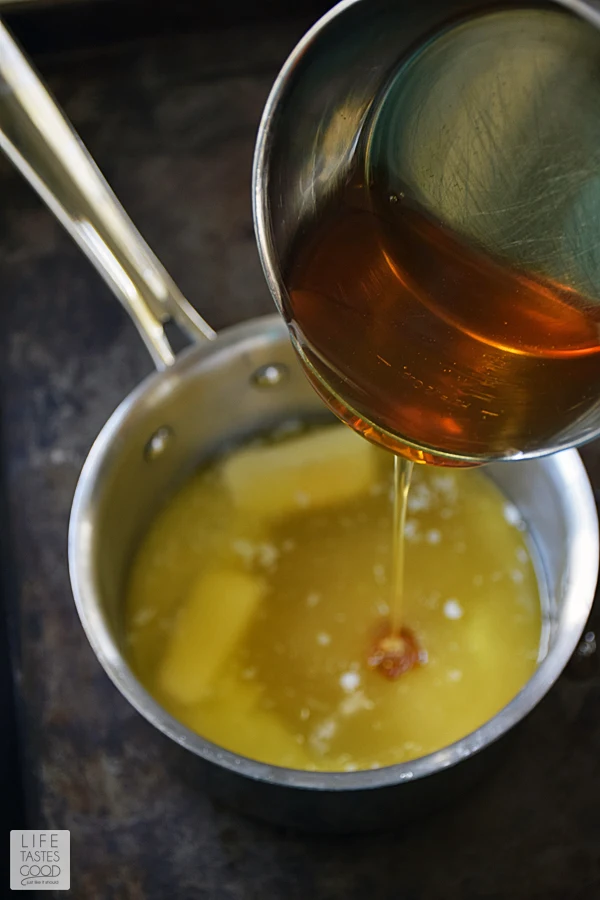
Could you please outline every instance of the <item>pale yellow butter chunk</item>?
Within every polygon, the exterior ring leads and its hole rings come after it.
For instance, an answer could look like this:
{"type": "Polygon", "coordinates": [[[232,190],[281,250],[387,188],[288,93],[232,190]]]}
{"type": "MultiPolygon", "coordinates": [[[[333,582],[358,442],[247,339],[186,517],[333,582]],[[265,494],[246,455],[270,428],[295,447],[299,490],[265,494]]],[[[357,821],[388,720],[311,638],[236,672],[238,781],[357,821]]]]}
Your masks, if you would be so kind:
{"type": "Polygon", "coordinates": [[[238,509],[266,518],[279,518],[304,509],[316,509],[351,500],[366,492],[376,476],[377,460],[375,452],[368,442],[343,425],[334,425],[273,445],[243,449],[232,455],[223,466],[223,478],[238,509]]]}
{"type": "Polygon", "coordinates": [[[183,704],[193,704],[201,701],[211,689],[219,672],[227,662],[248,626],[264,593],[264,583],[257,577],[233,570],[217,569],[205,573],[195,582],[184,604],[175,619],[157,675],[158,688],[173,700],[183,704]]]}

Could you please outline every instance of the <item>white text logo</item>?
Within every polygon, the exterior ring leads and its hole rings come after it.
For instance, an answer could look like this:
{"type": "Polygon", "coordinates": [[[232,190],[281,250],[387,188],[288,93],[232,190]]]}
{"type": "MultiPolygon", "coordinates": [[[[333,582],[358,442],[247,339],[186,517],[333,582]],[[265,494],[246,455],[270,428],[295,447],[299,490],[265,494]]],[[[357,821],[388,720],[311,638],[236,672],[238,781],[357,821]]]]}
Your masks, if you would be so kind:
{"type": "Polygon", "coordinates": [[[70,890],[70,834],[69,830],[49,831],[27,831],[11,831],[10,838],[11,845],[10,856],[11,867],[10,878],[11,890],[70,890]]]}

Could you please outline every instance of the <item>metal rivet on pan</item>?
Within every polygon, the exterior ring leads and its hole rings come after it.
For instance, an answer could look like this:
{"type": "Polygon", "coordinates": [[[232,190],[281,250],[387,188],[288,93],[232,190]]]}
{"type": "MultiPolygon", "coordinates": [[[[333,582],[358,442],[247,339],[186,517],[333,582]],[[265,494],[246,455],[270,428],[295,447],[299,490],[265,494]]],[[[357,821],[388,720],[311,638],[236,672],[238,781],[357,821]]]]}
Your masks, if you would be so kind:
{"type": "Polygon", "coordinates": [[[171,440],[173,436],[173,430],[168,426],[160,426],[152,435],[146,444],[144,451],[144,456],[146,460],[151,462],[162,456],[171,440]]]}
{"type": "Polygon", "coordinates": [[[288,367],[283,364],[277,363],[273,363],[261,367],[252,374],[251,378],[251,382],[256,386],[260,388],[268,388],[276,386],[286,380],[289,375],[288,367]]]}

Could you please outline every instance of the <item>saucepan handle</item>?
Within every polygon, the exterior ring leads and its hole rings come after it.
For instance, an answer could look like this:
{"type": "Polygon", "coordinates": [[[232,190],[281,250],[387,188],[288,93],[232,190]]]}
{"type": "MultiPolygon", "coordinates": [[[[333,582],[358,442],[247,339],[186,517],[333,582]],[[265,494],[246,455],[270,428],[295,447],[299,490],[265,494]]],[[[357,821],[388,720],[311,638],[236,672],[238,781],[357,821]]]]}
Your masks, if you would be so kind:
{"type": "Polygon", "coordinates": [[[192,340],[215,338],[216,333],[198,314],[184,297],[130,220],[79,138],[6,28],[0,20],[0,146],[89,258],[136,324],[158,368],[163,368],[174,363],[174,355],[164,332],[163,324],[172,318],[192,340]]]}

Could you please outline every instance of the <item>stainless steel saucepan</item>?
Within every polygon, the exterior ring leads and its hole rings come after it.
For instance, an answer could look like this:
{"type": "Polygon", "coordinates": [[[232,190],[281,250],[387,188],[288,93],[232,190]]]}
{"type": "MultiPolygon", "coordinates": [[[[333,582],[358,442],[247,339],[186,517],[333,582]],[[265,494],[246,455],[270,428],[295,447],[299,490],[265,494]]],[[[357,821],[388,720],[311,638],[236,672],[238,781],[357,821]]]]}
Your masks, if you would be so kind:
{"type": "Polygon", "coordinates": [[[520,694],[488,723],[456,743],[424,758],[378,770],[348,773],[310,773],[271,766],[242,757],[208,742],[173,719],[144,689],[129,666],[124,651],[123,616],[124,586],[132,553],[159,505],[200,461],[224,443],[260,431],[289,417],[328,415],[304,376],[279,315],[253,320],[216,334],[185,300],[125,214],[82,145],[4,28],[0,23],[0,145],[86,253],[133,318],[159,369],[127,397],[107,422],[90,451],[77,487],[69,529],[69,561],[74,597],[84,630],[103,668],[126,699],[193,762],[199,776],[213,793],[238,809],[275,822],[311,829],[359,832],[400,822],[470,783],[501,738],[528,714],[552,686],[572,655],[591,608],[598,567],[598,527],[592,491],[576,450],[520,464],[490,466],[488,472],[525,517],[552,605],[548,653],[520,694]],[[171,318],[191,337],[193,345],[175,359],[162,326],[171,318]]]}

